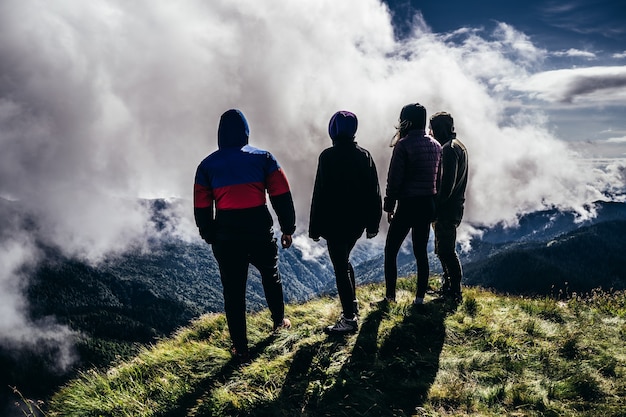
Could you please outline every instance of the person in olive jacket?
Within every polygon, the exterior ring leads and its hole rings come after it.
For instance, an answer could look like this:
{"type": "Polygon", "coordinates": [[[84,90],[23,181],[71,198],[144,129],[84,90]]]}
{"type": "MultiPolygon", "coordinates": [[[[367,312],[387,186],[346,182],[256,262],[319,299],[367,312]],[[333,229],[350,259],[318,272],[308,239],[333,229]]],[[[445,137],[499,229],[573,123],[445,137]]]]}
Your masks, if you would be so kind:
{"type": "Polygon", "coordinates": [[[365,230],[367,238],[372,238],[377,235],[382,214],[382,206],[377,171],[374,161],[369,152],[357,144],[355,139],[358,123],[356,115],[347,111],[339,111],[332,116],[329,125],[329,133],[333,146],[326,149],[320,154],[312,198],[310,214],[309,237],[316,241],[321,237],[326,238],[329,255],[334,268],[337,288],[343,311],[337,323],[324,329],[328,333],[343,334],[356,332],[358,328],[357,316],[358,305],[355,289],[355,274],[349,259],[350,253],[365,230]]]}
{"type": "Polygon", "coordinates": [[[465,194],[468,178],[468,156],[466,146],[456,137],[453,118],[448,112],[437,112],[430,118],[430,129],[435,138],[442,146],[442,177],[436,200],[436,219],[434,223],[435,239],[435,252],[440,260],[443,270],[441,294],[443,298],[459,303],[462,299],[461,289],[462,269],[460,261],[456,252],[456,230],[462,220],[464,210],[465,194]]]}

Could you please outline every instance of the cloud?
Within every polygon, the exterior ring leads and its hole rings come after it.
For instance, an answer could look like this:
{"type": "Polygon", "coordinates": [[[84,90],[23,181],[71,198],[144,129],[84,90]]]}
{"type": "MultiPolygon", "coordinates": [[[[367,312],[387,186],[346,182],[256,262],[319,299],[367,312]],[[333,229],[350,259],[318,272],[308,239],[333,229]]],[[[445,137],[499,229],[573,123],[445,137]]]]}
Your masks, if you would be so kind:
{"type": "Polygon", "coordinates": [[[20,222],[19,215],[9,208],[5,200],[0,199],[0,208],[3,216],[0,220],[0,315],[2,319],[0,323],[0,346],[6,350],[21,349],[27,348],[32,351],[46,350],[53,352],[55,365],[59,370],[64,371],[72,364],[75,358],[73,344],[76,336],[70,329],[55,322],[53,318],[46,318],[33,322],[28,317],[28,306],[24,298],[23,293],[29,280],[29,273],[37,262],[39,254],[32,236],[22,230],[15,229],[14,225],[20,222]]]}
{"type": "Polygon", "coordinates": [[[315,260],[327,253],[326,247],[323,243],[325,242],[316,243],[309,239],[306,234],[301,234],[294,237],[293,241],[293,245],[299,249],[302,253],[302,259],[306,261],[310,261],[315,260]]]}
{"type": "Polygon", "coordinates": [[[613,39],[619,39],[624,35],[625,31],[623,23],[623,5],[618,2],[607,1],[600,3],[588,0],[571,0],[565,3],[552,1],[547,2],[542,7],[544,14],[544,22],[549,25],[575,33],[587,35],[593,35],[598,34],[606,38],[613,39]]]}
{"type": "Polygon", "coordinates": [[[504,46],[509,48],[517,53],[518,57],[522,58],[525,62],[535,62],[543,60],[546,54],[545,50],[535,46],[527,35],[517,30],[513,27],[505,23],[499,22],[494,34],[494,36],[500,40],[504,46]]]}
{"type": "Polygon", "coordinates": [[[626,58],[626,51],[625,51],[621,53],[615,53],[611,56],[616,59],[621,59],[626,58]]]}
{"type": "Polygon", "coordinates": [[[571,48],[565,51],[558,51],[553,53],[553,55],[558,56],[575,57],[586,58],[590,60],[596,58],[596,54],[592,52],[588,51],[579,50],[577,49],[571,48]]]}
{"type": "Polygon", "coordinates": [[[603,104],[623,104],[626,97],[626,66],[615,66],[611,67],[593,67],[555,70],[543,72],[531,75],[527,78],[518,80],[512,85],[512,89],[533,94],[536,98],[550,102],[572,103],[577,101],[590,102],[599,102],[603,104]]]}
{"type": "Polygon", "coordinates": [[[606,138],[606,142],[611,143],[617,143],[619,144],[626,143],[626,136],[622,136],[624,137],[615,137],[607,139],[606,138]]]}
{"type": "MultiPolygon", "coordinates": [[[[305,0],[280,4],[267,0],[239,0],[230,2],[122,0],[77,1],[3,0],[0,11],[0,195],[8,196],[36,221],[37,228],[28,232],[71,255],[93,262],[142,243],[155,234],[148,208],[138,198],[172,197],[185,199],[172,210],[177,237],[195,238],[190,198],[196,165],[215,148],[218,117],[228,108],[240,108],[249,120],[252,144],[272,151],[286,171],[296,202],[299,233],[305,233],[318,154],[331,144],[327,134],[328,120],[335,111],[346,108],[359,116],[358,143],[374,154],[383,190],[391,151],[388,145],[402,105],[419,100],[430,113],[443,110],[453,113],[458,134],[469,148],[471,163],[465,220],[477,224],[493,224],[500,221],[514,222],[519,214],[549,206],[582,208],[584,203],[603,197],[603,185],[615,180],[613,172],[599,172],[579,166],[576,154],[551,134],[545,113],[524,106],[512,107],[511,85],[549,100],[572,100],[614,90],[623,94],[624,68],[532,74],[547,54],[525,34],[502,22],[493,34],[472,30],[457,32],[455,40],[432,32],[419,14],[412,34],[400,41],[395,39],[388,8],[378,0],[305,0]],[[528,90],[518,80],[528,80],[528,90]]],[[[3,289],[16,299],[8,307],[16,323],[25,323],[19,275],[4,273],[3,289]]],[[[25,263],[35,250],[14,225],[14,233],[4,235],[6,248],[22,248],[25,252],[4,262],[25,263]]]]}

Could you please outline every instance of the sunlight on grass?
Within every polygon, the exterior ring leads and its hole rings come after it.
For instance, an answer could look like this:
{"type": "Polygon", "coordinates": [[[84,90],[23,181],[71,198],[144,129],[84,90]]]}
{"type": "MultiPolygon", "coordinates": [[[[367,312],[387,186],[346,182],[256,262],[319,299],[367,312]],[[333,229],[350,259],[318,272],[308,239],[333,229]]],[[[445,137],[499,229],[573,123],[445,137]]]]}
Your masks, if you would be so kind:
{"type": "Polygon", "coordinates": [[[102,372],[88,369],[58,392],[44,411],[46,416],[323,416],[494,416],[509,415],[532,416],[621,416],[626,408],[626,340],[625,293],[593,293],[588,299],[576,295],[567,300],[505,296],[477,288],[465,288],[463,302],[458,306],[435,302],[430,294],[424,306],[412,306],[415,278],[399,279],[398,303],[379,304],[385,289],[377,283],[357,288],[361,308],[359,333],[343,337],[328,337],[321,330],[338,318],[341,308],[337,299],[325,297],[301,304],[288,305],[285,310],[294,328],[273,335],[268,311],[248,315],[248,328],[253,357],[252,363],[239,367],[231,360],[226,322],[222,314],[205,315],[170,338],[143,349],[136,357],[102,372]]]}

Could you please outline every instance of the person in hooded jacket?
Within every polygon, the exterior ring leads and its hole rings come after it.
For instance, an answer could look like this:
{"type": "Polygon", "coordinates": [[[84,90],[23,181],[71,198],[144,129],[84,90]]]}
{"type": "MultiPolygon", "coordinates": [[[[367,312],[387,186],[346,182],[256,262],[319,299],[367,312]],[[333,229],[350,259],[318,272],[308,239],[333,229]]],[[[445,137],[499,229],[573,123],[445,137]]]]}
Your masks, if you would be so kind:
{"type": "Polygon", "coordinates": [[[428,285],[429,269],[427,248],[430,232],[431,223],[434,219],[435,211],[435,199],[440,172],[441,146],[436,140],[425,132],[426,118],[426,109],[418,103],[412,103],[403,107],[400,114],[398,130],[394,139],[399,138],[396,143],[392,142],[393,150],[388,173],[384,209],[390,224],[384,250],[384,270],[386,290],[385,302],[395,302],[397,277],[397,256],[401,246],[409,231],[412,231],[412,243],[417,265],[417,286],[414,304],[418,305],[423,304],[428,285]]]}
{"type": "Polygon", "coordinates": [[[377,235],[382,214],[382,206],[377,171],[373,158],[367,150],[357,145],[355,139],[358,123],[356,115],[347,111],[338,111],[330,119],[328,131],[333,145],[320,153],[311,204],[309,228],[309,237],[316,241],[322,237],[326,239],[329,255],[334,269],[338,293],[343,311],[336,324],[324,328],[327,333],[343,334],[356,332],[358,328],[357,314],[358,305],[354,270],[349,260],[349,256],[357,241],[365,231],[368,239],[377,235]]]}
{"type": "Polygon", "coordinates": [[[462,273],[462,267],[456,251],[456,230],[461,222],[464,211],[465,193],[468,177],[468,156],[466,147],[456,136],[454,128],[454,120],[448,112],[437,112],[430,118],[430,129],[435,138],[442,146],[442,177],[436,200],[436,219],[434,223],[435,241],[435,252],[440,260],[443,270],[441,293],[443,299],[459,303],[462,299],[461,287],[462,273]]]}
{"type": "Polygon", "coordinates": [[[290,321],[284,317],[284,306],[282,282],[278,270],[278,250],[273,231],[273,221],[266,203],[266,192],[276,213],[282,234],[281,241],[283,248],[290,248],[295,227],[295,210],[290,188],[285,174],[271,153],[249,145],[249,126],[241,110],[231,109],[222,114],[218,129],[218,149],[203,160],[197,168],[194,186],[194,217],[201,237],[212,246],[213,254],[218,262],[223,290],[225,312],[233,347],[233,353],[243,364],[249,360],[246,320],[246,303],[245,296],[248,268],[250,263],[259,270],[266,299],[273,323],[273,330],[291,327],[290,321]]]}

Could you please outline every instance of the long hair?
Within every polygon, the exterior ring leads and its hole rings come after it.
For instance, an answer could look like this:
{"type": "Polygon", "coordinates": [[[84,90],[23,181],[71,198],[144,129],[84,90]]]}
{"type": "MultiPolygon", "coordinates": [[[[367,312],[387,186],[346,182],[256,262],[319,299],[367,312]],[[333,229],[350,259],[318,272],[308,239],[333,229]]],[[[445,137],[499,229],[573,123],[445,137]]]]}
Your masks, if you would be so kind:
{"type": "Polygon", "coordinates": [[[400,139],[406,135],[409,130],[416,129],[424,129],[426,122],[426,109],[420,103],[412,103],[404,106],[400,112],[399,123],[396,127],[397,131],[390,142],[390,146],[393,147],[400,139]]]}
{"type": "Polygon", "coordinates": [[[396,132],[391,139],[389,146],[394,147],[401,138],[405,136],[408,131],[411,127],[412,126],[412,122],[408,120],[401,120],[398,126],[395,126],[396,130],[396,132]]]}

